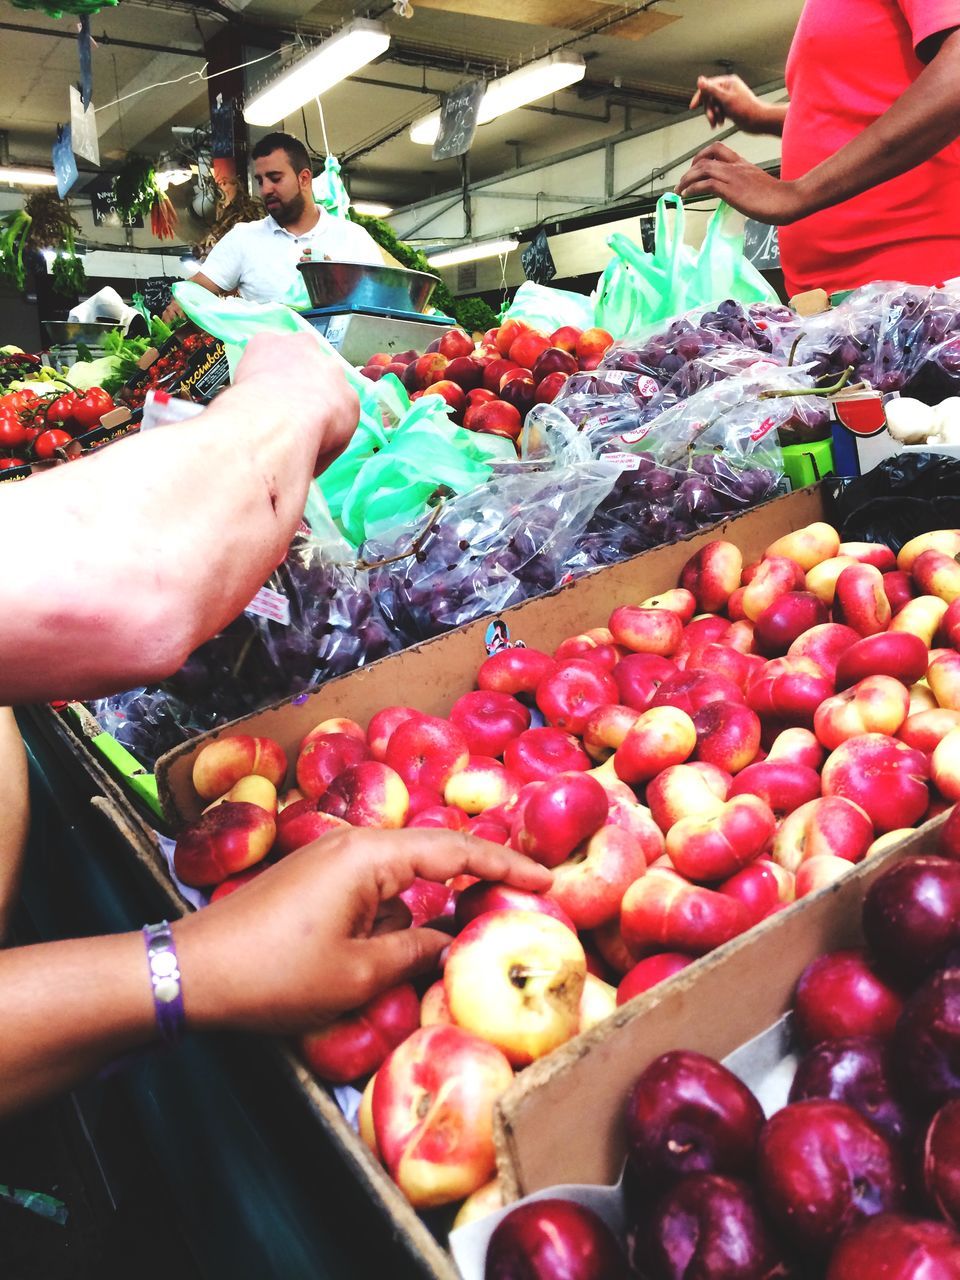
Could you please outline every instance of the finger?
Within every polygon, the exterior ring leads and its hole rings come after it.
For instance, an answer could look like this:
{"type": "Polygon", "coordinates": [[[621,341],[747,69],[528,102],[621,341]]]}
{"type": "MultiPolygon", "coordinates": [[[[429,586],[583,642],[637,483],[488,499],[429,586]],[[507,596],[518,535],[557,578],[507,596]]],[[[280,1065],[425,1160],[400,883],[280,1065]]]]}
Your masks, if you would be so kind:
{"type": "Polygon", "coordinates": [[[458,832],[416,829],[388,833],[385,838],[370,844],[371,838],[381,834],[368,831],[364,833],[372,851],[381,899],[391,898],[409,886],[417,876],[440,883],[460,874],[469,874],[485,880],[504,881],[516,887],[538,892],[546,890],[553,880],[547,869],[511,849],[458,832]]]}
{"type": "Polygon", "coordinates": [[[438,970],[442,953],[451,943],[450,935],[428,928],[411,929],[381,934],[368,939],[358,940],[353,944],[355,960],[348,966],[359,978],[361,1003],[391,987],[438,970]]]}
{"type": "Polygon", "coordinates": [[[710,145],[695,158],[695,163],[701,160],[712,160],[727,163],[738,163],[742,160],[741,156],[723,143],[715,142],[710,145]]]}
{"type": "Polygon", "coordinates": [[[683,175],[677,184],[676,189],[677,194],[684,196],[691,193],[700,182],[713,180],[707,165],[694,165],[683,175]]]}
{"type": "Polygon", "coordinates": [[[685,186],[681,192],[679,186],[676,192],[686,199],[693,198],[699,196],[720,196],[728,199],[728,203],[733,203],[729,198],[724,196],[725,184],[721,184],[716,178],[704,178],[704,179],[692,182],[685,186]]]}
{"type": "Polygon", "coordinates": [[[694,93],[689,104],[689,109],[694,109],[699,106],[701,99],[701,90],[698,88],[694,93]]]}
{"type": "Polygon", "coordinates": [[[406,903],[400,897],[386,901],[380,904],[377,910],[373,925],[372,932],[376,934],[400,930],[410,928],[412,921],[412,913],[406,903]]]}

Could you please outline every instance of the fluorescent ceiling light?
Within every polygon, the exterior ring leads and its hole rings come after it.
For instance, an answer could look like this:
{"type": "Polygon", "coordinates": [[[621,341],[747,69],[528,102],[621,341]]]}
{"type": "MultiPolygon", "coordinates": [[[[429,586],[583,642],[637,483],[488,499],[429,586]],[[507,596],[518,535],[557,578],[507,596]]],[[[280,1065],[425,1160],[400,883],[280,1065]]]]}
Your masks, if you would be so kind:
{"type": "Polygon", "coordinates": [[[361,200],[352,202],[352,208],[358,213],[365,215],[377,217],[385,217],[389,215],[393,212],[393,207],[382,203],[361,200]]]}
{"type": "MultiPolygon", "coordinates": [[[[583,79],[586,68],[585,60],[579,55],[561,51],[528,64],[502,77],[489,82],[479,108],[478,123],[484,124],[501,115],[567,87],[583,79]]],[[[440,113],[438,109],[413,123],[409,132],[410,139],[418,144],[433,145],[439,133],[440,113]]]]}
{"type": "Polygon", "coordinates": [[[381,24],[359,18],[313,49],[270,81],[248,101],[244,110],[244,121],[256,126],[271,126],[378,57],[390,46],[390,36],[381,24]]]}
{"type": "Polygon", "coordinates": [[[498,240],[469,244],[448,250],[443,250],[428,256],[427,260],[430,265],[438,267],[454,265],[459,263],[497,256],[504,255],[518,248],[519,242],[512,237],[498,240]]]}
{"type": "Polygon", "coordinates": [[[57,182],[56,176],[52,171],[6,166],[0,166],[0,182],[11,185],[20,186],[56,186],[57,182]]]}

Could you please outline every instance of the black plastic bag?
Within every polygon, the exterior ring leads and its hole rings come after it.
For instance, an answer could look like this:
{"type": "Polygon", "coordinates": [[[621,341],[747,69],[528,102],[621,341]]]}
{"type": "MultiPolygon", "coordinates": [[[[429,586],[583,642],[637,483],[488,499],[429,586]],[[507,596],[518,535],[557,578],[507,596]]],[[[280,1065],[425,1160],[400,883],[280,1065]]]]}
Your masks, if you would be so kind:
{"type": "Polygon", "coordinates": [[[921,533],[944,528],[960,528],[960,460],[936,453],[910,453],[889,458],[863,476],[844,480],[830,479],[824,482],[829,518],[845,541],[865,541],[885,543],[898,552],[907,541],[921,533]]]}

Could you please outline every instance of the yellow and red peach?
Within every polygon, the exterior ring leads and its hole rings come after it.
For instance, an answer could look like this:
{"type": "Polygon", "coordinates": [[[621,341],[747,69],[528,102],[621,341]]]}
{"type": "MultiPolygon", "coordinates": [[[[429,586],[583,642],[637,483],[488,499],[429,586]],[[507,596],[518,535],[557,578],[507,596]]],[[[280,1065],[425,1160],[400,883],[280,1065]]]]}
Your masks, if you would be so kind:
{"type": "Polygon", "coordinates": [[[457,808],[467,815],[475,816],[497,805],[504,804],[519,791],[519,783],[511,777],[500,762],[490,756],[470,755],[465,767],[452,775],[447,781],[444,792],[445,805],[457,808]]]}
{"type": "Polygon", "coordinates": [[[586,972],[585,952],[577,937],[565,925],[542,912],[505,910],[488,913],[473,920],[451,943],[444,971],[444,982],[450,1010],[456,1024],[498,1047],[515,1066],[527,1065],[576,1035],[579,1028],[579,1008],[586,972]]]}
{"type": "Polygon", "coordinates": [[[675,869],[689,880],[698,883],[712,883],[725,880],[752,862],[767,848],[776,828],[776,820],[770,806],[754,795],[739,795],[725,802],[719,812],[711,816],[683,818],[672,826],[666,837],[666,851],[675,869]]]}
{"type": "Polygon", "coordinates": [[[818,739],[827,750],[831,751],[850,738],[870,733],[896,734],[907,719],[910,697],[908,689],[899,681],[887,675],[875,675],[867,678],[826,699],[817,710],[814,717],[814,731],[818,739]]]}
{"type": "Polygon", "coordinates": [[[653,608],[666,609],[676,613],[684,625],[690,622],[697,610],[697,601],[692,592],[685,588],[674,588],[649,597],[641,602],[641,608],[653,608]]]}
{"type": "Polygon", "coordinates": [[[672,870],[652,868],[626,891],[621,907],[620,932],[630,952],[637,958],[658,951],[679,951],[693,956],[702,955],[742,933],[752,924],[750,914],[743,903],[732,897],[701,886],[696,886],[672,870]]]}
{"type": "Polygon", "coordinates": [[[624,605],[615,609],[610,617],[608,625],[616,643],[621,644],[632,652],[668,657],[678,649],[683,635],[683,624],[678,614],[670,610],[624,605]]]}
{"type": "Polygon", "coordinates": [[[806,572],[825,561],[838,556],[841,543],[839,535],[834,527],[824,522],[815,522],[800,529],[789,532],[769,545],[764,554],[765,559],[783,557],[793,560],[806,572]]]}
{"type": "Polygon", "coordinates": [[[815,770],[802,765],[780,760],[766,760],[749,766],[734,778],[728,798],[732,800],[737,795],[751,795],[761,798],[779,819],[820,794],[820,778],[815,770]]]}
{"type": "Polygon", "coordinates": [[[415,1208],[425,1209],[459,1201],[488,1182],[496,1169],[492,1121],[495,1103],[512,1082],[513,1072],[505,1056],[494,1046],[456,1026],[441,1024],[418,1029],[394,1050],[376,1073],[371,1105],[376,1147],[391,1177],[415,1208]]]}
{"type": "Polygon", "coordinates": [[[892,619],[892,610],[883,587],[883,577],[879,570],[870,565],[857,563],[843,570],[837,581],[833,608],[834,620],[849,626],[865,638],[886,631],[892,619]]]}
{"type": "Polygon", "coordinates": [[[343,1015],[316,1032],[302,1036],[300,1043],[301,1053],[309,1066],[319,1078],[329,1083],[344,1084],[361,1079],[376,1071],[392,1050],[420,1026],[420,1001],[412,984],[404,983],[381,993],[355,1011],[343,1015]]]}
{"type": "Polygon", "coordinates": [[[781,761],[805,766],[818,772],[825,758],[826,754],[813,731],[797,726],[782,730],[773,741],[766,757],[767,762],[781,761]]]}
{"type": "Polygon", "coordinates": [[[754,633],[757,649],[763,655],[772,657],[784,655],[796,639],[814,627],[826,624],[829,617],[827,606],[813,593],[805,591],[790,591],[779,597],[757,616],[754,622],[754,633]]]}
{"type": "Polygon", "coordinates": [[[349,825],[342,819],[318,810],[316,800],[303,799],[282,810],[277,817],[275,847],[278,853],[284,855],[313,842],[349,825]]]}
{"type": "Polygon", "coordinates": [[[559,665],[551,656],[534,648],[523,647],[503,649],[488,657],[479,668],[477,675],[478,689],[512,695],[535,693],[538,686],[546,677],[557,670],[559,665]]]}
{"type": "Polygon", "coordinates": [[[362,742],[366,742],[367,736],[361,725],[354,720],[346,717],[333,717],[324,720],[312,728],[301,741],[299,748],[300,752],[313,738],[327,734],[343,734],[353,737],[362,742]]]}
{"type": "Polygon", "coordinates": [[[411,707],[400,705],[393,705],[376,712],[369,722],[367,732],[367,742],[371,757],[378,762],[384,762],[388,743],[396,729],[407,720],[419,717],[422,713],[411,707]]]}
{"type": "Polygon", "coordinates": [[[725,540],[716,540],[708,543],[687,561],[680,573],[680,586],[694,594],[699,611],[716,613],[725,608],[732,593],[740,586],[743,567],[743,556],[738,546],[725,540]]]}
{"type": "Polygon", "coordinates": [[[686,761],[697,746],[697,730],[690,716],[674,707],[656,707],[643,711],[612,758],[617,776],[623,781],[633,785],[647,781],[665,768],[686,761]]]}
{"type": "Polygon", "coordinates": [[[669,660],[654,654],[639,654],[629,653],[617,664],[612,673],[618,689],[619,701],[629,707],[641,711],[646,710],[661,685],[677,673],[677,667],[669,660]]]}
{"type": "Polygon", "coordinates": [[[319,802],[319,809],[342,819],[351,825],[387,829],[397,829],[403,827],[406,821],[409,807],[409,793],[401,777],[390,766],[374,761],[364,761],[347,769],[336,778],[319,802]]]}
{"type": "Polygon", "coordinates": [[[617,993],[616,988],[589,971],[586,975],[580,1006],[579,1032],[582,1033],[591,1029],[615,1012],[617,1005],[617,993]]]}
{"type": "Polygon", "coordinates": [[[186,827],[178,836],[174,854],[174,872],[184,884],[199,887],[214,885],[262,860],[271,849],[276,833],[275,816],[258,805],[242,801],[229,801],[212,808],[186,827]]]}
{"type": "Polygon", "coordinates": [[[511,834],[511,842],[516,849],[549,867],[557,866],[572,854],[577,847],[600,829],[606,820],[609,809],[607,793],[597,780],[583,773],[567,773],[535,785],[518,811],[511,834]]]}
{"type": "Polygon", "coordinates": [[[430,985],[424,994],[420,1003],[420,1015],[419,1020],[421,1026],[446,1025],[453,1025],[453,1020],[446,997],[445,987],[442,978],[430,985]]]}
{"type": "Polygon", "coordinates": [[[790,658],[804,658],[813,663],[830,682],[835,681],[837,668],[843,654],[860,640],[859,634],[851,628],[838,623],[825,623],[813,627],[805,633],[797,637],[790,646],[786,655],[790,658]]]}
{"type": "Polygon", "coordinates": [[[385,763],[409,786],[420,784],[442,791],[451,776],[467,764],[469,753],[465,736],[458,726],[440,717],[421,715],[404,721],[394,730],[386,746],[385,763]]]}
{"type": "Polygon", "coordinates": [[[579,771],[584,772],[590,769],[592,761],[580,745],[577,739],[559,729],[546,727],[527,730],[508,743],[504,753],[504,763],[509,773],[522,784],[534,781],[551,779],[561,772],[579,771]]]}
{"type": "Polygon", "coordinates": [[[896,735],[909,746],[929,754],[933,753],[939,743],[949,732],[960,727],[960,711],[936,707],[910,714],[896,735]]]}
{"type": "Polygon", "coordinates": [[[940,707],[951,710],[960,710],[960,653],[951,649],[932,651],[925,681],[933,693],[940,707]]]}
{"type": "Polygon", "coordinates": [[[837,578],[844,569],[857,562],[854,558],[846,556],[836,556],[815,566],[805,574],[805,589],[813,593],[828,607],[832,606],[835,596],[837,578]]]}
{"type": "Polygon", "coordinates": [[[950,529],[942,529],[921,534],[904,544],[897,557],[897,567],[900,571],[911,572],[915,562],[922,553],[932,549],[952,557],[960,554],[960,530],[950,529]]]}
{"type": "Polygon", "coordinates": [[[936,636],[948,607],[947,602],[934,595],[920,595],[908,600],[891,620],[889,634],[904,632],[919,637],[927,647],[932,647],[936,636]]]}
{"type": "Polygon", "coordinates": [[[637,721],[640,713],[636,709],[618,704],[610,704],[599,707],[591,715],[582,729],[582,739],[584,747],[593,760],[603,762],[621,745],[627,733],[637,721]]]}
{"type": "Polygon", "coordinates": [[[844,858],[849,862],[859,862],[865,855],[874,837],[873,826],[869,817],[859,805],[841,796],[824,796],[810,800],[785,817],[773,839],[772,860],[785,870],[796,873],[801,863],[811,858],[827,855],[844,858]]]}
{"type": "Polygon", "coordinates": [[[928,757],[900,741],[881,734],[867,734],[846,741],[833,751],[824,765],[821,777],[823,794],[842,796],[855,802],[866,812],[878,834],[919,821],[926,813],[929,803],[927,780],[929,772],[928,757]]]}
{"type": "Polygon", "coordinates": [[[646,798],[653,820],[665,835],[682,818],[707,818],[719,814],[730,790],[731,777],[722,770],[713,766],[697,764],[681,764],[665,769],[654,777],[647,786],[646,798]]]}
{"type": "Polygon", "coordinates": [[[628,887],[647,871],[646,854],[639,841],[624,828],[605,825],[573,852],[570,858],[555,866],[553,883],[548,892],[579,929],[591,929],[618,917],[622,898],[628,887]]]}
{"type": "Polygon", "coordinates": [[[696,733],[695,760],[714,765],[728,774],[736,774],[751,764],[760,746],[761,726],[759,718],[753,710],[740,701],[719,701],[706,704],[693,715],[693,722],[696,733]]]}
{"type": "Polygon", "coordinates": [[[348,734],[330,733],[311,737],[299,754],[296,767],[297,786],[304,796],[310,799],[317,799],[325,793],[334,779],[347,768],[370,757],[366,742],[348,734]]]}
{"type": "Polygon", "coordinates": [[[212,800],[226,793],[241,778],[254,774],[266,777],[278,788],[288,772],[286,755],[278,744],[269,738],[239,734],[219,737],[203,747],[194,760],[192,777],[194,788],[201,799],[212,800]]]}
{"type": "Polygon", "coordinates": [[[950,604],[955,599],[960,598],[960,564],[953,556],[934,549],[924,551],[914,560],[911,571],[913,579],[922,593],[935,596],[950,604]]]}
{"type": "Polygon", "coordinates": [[[885,574],[895,568],[897,560],[893,550],[884,544],[868,542],[842,542],[839,548],[838,555],[850,557],[860,562],[872,565],[885,574]]]}
{"type": "Polygon", "coordinates": [[[907,632],[889,631],[862,639],[844,651],[838,662],[835,675],[837,687],[842,689],[867,677],[877,675],[891,676],[909,687],[925,676],[929,660],[929,650],[920,638],[907,632]]]}
{"type": "Polygon", "coordinates": [[[805,578],[804,570],[793,560],[783,557],[772,557],[762,561],[745,587],[742,602],[744,617],[754,623],[765,610],[784,594],[802,589],[805,578]]]}
{"type": "Polygon", "coordinates": [[[616,703],[618,696],[618,688],[613,676],[586,659],[575,658],[564,661],[556,671],[546,676],[536,689],[536,703],[548,723],[573,734],[581,734],[592,713],[602,706],[616,703]]]}

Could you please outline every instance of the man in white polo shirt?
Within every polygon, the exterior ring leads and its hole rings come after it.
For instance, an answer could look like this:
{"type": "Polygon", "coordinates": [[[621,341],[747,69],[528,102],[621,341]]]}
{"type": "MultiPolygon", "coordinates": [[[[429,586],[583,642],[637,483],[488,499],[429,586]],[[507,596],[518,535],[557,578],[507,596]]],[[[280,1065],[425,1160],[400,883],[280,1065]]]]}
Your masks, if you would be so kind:
{"type": "Polygon", "coordinates": [[[263,220],[235,225],[212,249],[192,281],[219,295],[237,292],[242,299],[259,302],[284,300],[297,283],[297,264],[302,261],[338,261],[382,264],[385,260],[379,246],[363,228],[348,219],[334,217],[315,203],[312,191],[312,170],[306,147],[292,135],[275,131],[262,138],[253,149],[256,183],[268,215],[263,220]]]}

